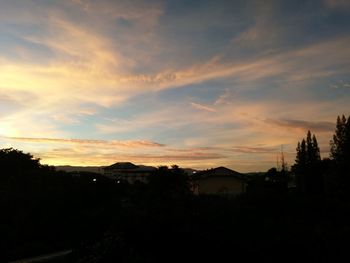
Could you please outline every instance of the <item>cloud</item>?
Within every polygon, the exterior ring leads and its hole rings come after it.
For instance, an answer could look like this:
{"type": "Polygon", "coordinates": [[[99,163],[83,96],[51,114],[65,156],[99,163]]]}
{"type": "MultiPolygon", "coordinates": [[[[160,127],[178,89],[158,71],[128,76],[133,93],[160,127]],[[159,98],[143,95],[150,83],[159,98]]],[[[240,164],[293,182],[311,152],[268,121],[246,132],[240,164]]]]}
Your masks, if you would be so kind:
{"type": "Polygon", "coordinates": [[[230,89],[226,88],[223,94],[222,94],[215,100],[214,105],[231,104],[237,95],[238,92],[230,89]]]}
{"type": "Polygon", "coordinates": [[[194,109],[202,110],[210,112],[215,112],[217,111],[213,108],[197,103],[191,102],[192,107],[196,108],[194,109]]]}
{"type": "Polygon", "coordinates": [[[221,154],[213,153],[193,153],[189,155],[188,154],[184,155],[177,154],[169,155],[148,155],[128,156],[128,157],[132,159],[136,158],[139,159],[147,161],[148,160],[156,161],[160,163],[164,161],[169,162],[184,161],[189,160],[193,161],[204,160],[209,160],[220,159],[225,158],[225,156],[221,154]]]}
{"type": "Polygon", "coordinates": [[[324,4],[325,3],[327,7],[332,8],[350,8],[350,2],[347,0],[324,0],[324,4]]]}
{"type": "Polygon", "coordinates": [[[160,16],[163,12],[162,6],[159,1],[148,1],[146,4],[143,0],[123,1],[104,1],[82,0],[72,0],[72,2],[78,6],[82,7],[85,12],[92,16],[97,16],[103,19],[115,19],[122,18],[128,20],[140,20],[143,24],[147,21],[152,20],[160,16]]]}
{"type": "MultiPolygon", "coordinates": [[[[346,58],[350,56],[347,46],[350,42],[349,38],[336,39],[283,53],[277,53],[255,58],[243,59],[231,63],[223,62],[222,55],[218,55],[203,63],[195,63],[189,66],[175,70],[168,67],[153,74],[135,74],[131,72],[136,62],[116,51],[112,40],[90,28],[80,25],[54,13],[48,21],[52,32],[50,35],[38,36],[23,36],[27,41],[44,46],[53,51],[56,56],[43,64],[11,61],[4,58],[0,60],[1,76],[2,82],[1,87],[9,89],[11,93],[25,91],[38,99],[28,103],[32,111],[39,111],[43,109],[53,116],[57,116],[62,107],[62,102],[67,110],[79,111],[78,104],[91,103],[106,107],[112,107],[121,104],[136,95],[203,82],[215,79],[226,78],[235,79],[240,82],[256,82],[264,78],[280,76],[290,81],[297,81],[324,76],[334,75],[337,71],[328,69],[337,63],[349,64],[346,58]],[[327,52],[327,50],[334,50],[334,52],[327,52]]],[[[65,120],[64,117],[55,119],[65,120]]],[[[68,115],[67,119],[72,119],[68,115]]],[[[24,97],[21,101],[25,101],[24,97]]]]}
{"type": "MultiPolygon", "coordinates": [[[[43,99],[37,101],[40,105],[35,104],[34,110],[45,102],[46,111],[50,112],[63,102],[69,108],[78,103],[82,104],[87,102],[109,107],[113,105],[117,105],[137,92],[137,87],[132,86],[123,80],[137,63],[128,54],[122,55],[119,47],[115,45],[116,41],[111,37],[101,33],[101,29],[90,26],[85,17],[80,21],[57,10],[49,10],[45,21],[32,17],[28,18],[39,23],[43,29],[41,34],[30,34],[22,32],[16,32],[22,43],[21,49],[33,55],[29,60],[24,58],[16,60],[0,56],[1,80],[2,78],[1,89],[6,88],[13,92],[26,92],[43,99]],[[46,49],[50,54],[42,60],[37,60],[35,55],[46,49]],[[37,49],[29,48],[36,45],[37,49]]],[[[100,14],[98,22],[105,12],[117,12],[132,19],[140,19],[140,24],[144,25],[145,20],[149,20],[150,16],[147,10],[152,9],[150,4],[147,9],[137,5],[119,5],[111,7],[94,2],[89,3],[93,14],[100,14]]],[[[43,5],[35,9],[45,11],[47,7],[43,5]]],[[[11,46],[5,48],[12,50],[11,46]]],[[[77,1],[83,3],[89,1],[77,1]]],[[[140,36],[144,34],[135,34],[140,36]]]]}
{"type": "Polygon", "coordinates": [[[254,154],[267,154],[276,153],[280,151],[280,146],[265,147],[259,146],[261,147],[240,146],[235,146],[229,149],[233,150],[232,151],[241,153],[254,154]]]}
{"type": "Polygon", "coordinates": [[[49,138],[36,138],[16,137],[2,137],[0,138],[11,140],[27,142],[34,143],[53,143],[76,144],[80,144],[99,147],[117,147],[115,146],[122,147],[132,148],[143,147],[162,147],[166,145],[149,141],[137,140],[129,141],[131,140],[121,141],[113,140],[109,141],[103,140],[98,140],[76,139],[71,139],[49,138]]]}
{"type": "Polygon", "coordinates": [[[263,4],[256,4],[254,12],[252,9],[252,26],[249,22],[249,25],[231,40],[232,46],[238,46],[244,49],[248,49],[252,52],[254,49],[258,49],[262,53],[268,52],[276,48],[285,37],[286,35],[285,29],[282,21],[279,23],[275,23],[276,16],[273,12],[274,10],[274,6],[272,1],[268,1],[263,4]]]}
{"type": "Polygon", "coordinates": [[[284,119],[275,120],[271,119],[267,119],[266,122],[275,125],[283,127],[286,127],[294,129],[300,129],[305,131],[310,130],[313,132],[330,132],[334,130],[334,123],[330,122],[316,122],[300,120],[284,119]]]}
{"type": "Polygon", "coordinates": [[[275,52],[252,58],[247,58],[228,63],[223,61],[220,55],[215,56],[203,63],[193,65],[189,67],[176,71],[168,69],[153,75],[148,75],[144,74],[131,76],[122,80],[150,88],[153,90],[160,90],[170,88],[187,86],[188,85],[221,78],[227,78],[236,79],[241,82],[250,82],[255,83],[264,79],[274,77],[280,77],[286,81],[297,81],[319,77],[326,77],[341,72],[345,73],[350,67],[348,59],[350,52],[348,48],[350,41],[350,37],[342,37],[308,45],[294,50],[275,52]],[[329,69],[340,64],[344,66],[340,69],[329,69]],[[332,50],[335,52],[326,52],[332,50]]]}
{"type": "Polygon", "coordinates": [[[344,89],[350,88],[350,82],[346,82],[342,80],[341,80],[337,82],[334,82],[336,83],[330,85],[331,88],[339,89],[346,88],[344,89]]]}

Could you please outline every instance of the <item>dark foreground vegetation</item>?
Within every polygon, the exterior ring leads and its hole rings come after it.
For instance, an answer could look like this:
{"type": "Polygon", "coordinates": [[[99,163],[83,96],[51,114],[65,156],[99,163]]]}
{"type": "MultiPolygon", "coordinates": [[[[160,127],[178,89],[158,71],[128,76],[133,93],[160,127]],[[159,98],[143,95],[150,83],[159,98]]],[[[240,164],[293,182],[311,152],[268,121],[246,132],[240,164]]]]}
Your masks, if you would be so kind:
{"type": "Polygon", "coordinates": [[[287,188],[291,173],[284,167],[280,169],[271,169],[266,173],[251,178],[246,193],[237,197],[221,196],[193,196],[190,190],[190,178],[178,167],[160,168],[150,177],[148,184],[136,183],[131,185],[91,173],[65,173],[41,164],[29,154],[13,149],[0,149],[0,165],[1,169],[0,184],[0,262],[4,262],[69,249],[74,251],[59,262],[195,262],[208,261],[212,262],[250,260],[288,262],[337,262],[347,255],[347,248],[350,241],[350,194],[349,165],[350,121],[344,117],[338,119],[336,131],[331,143],[331,155],[329,159],[321,160],[316,138],[307,133],[307,138],[298,144],[296,163],[291,170],[296,182],[296,188],[287,188]]]}

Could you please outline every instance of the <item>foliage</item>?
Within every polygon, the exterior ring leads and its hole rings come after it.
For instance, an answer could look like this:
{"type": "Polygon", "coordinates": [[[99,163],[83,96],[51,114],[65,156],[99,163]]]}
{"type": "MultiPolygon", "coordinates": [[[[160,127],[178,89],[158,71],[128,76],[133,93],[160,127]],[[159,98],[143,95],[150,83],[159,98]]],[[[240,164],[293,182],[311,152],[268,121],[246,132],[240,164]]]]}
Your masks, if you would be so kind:
{"type": "Polygon", "coordinates": [[[53,252],[62,249],[70,248],[78,244],[83,240],[89,240],[99,234],[112,218],[112,214],[118,211],[121,190],[119,185],[115,184],[110,180],[97,174],[78,174],[59,172],[51,167],[43,165],[30,154],[14,149],[1,149],[0,154],[1,173],[0,196],[0,231],[1,235],[0,244],[0,262],[7,262],[15,259],[28,257],[53,252]]]}
{"type": "Polygon", "coordinates": [[[301,192],[309,194],[318,194],[324,191],[323,178],[320,170],[321,160],[320,151],[317,140],[315,134],[312,135],[308,130],[306,138],[307,139],[303,138],[301,142],[298,142],[296,150],[297,152],[296,157],[295,164],[292,169],[295,174],[296,178],[296,183],[297,189],[301,192]]]}
{"type": "Polygon", "coordinates": [[[153,195],[157,195],[158,197],[165,198],[169,197],[172,198],[180,197],[184,197],[190,194],[190,189],[189,178],[183,169],[179,168],[177,165],[173,165],[170,169],[166,166],[161,166],[149,176],[149,188],[153,195]]]}
{"type": "Polygon", "coordinates": [[[307,165],[311,165],[317,163],[321,160],[320,153],[320,149],[319,149],[317,140],[315,134],[311,135],[311,131],[308,131],[307,134],[306,139],[303,138],[301,142],[298,142],[297,148],[296,165],[301,167],[302,168],[307,165]]]}
{"type": "Polygon", "coordinates": [[[250,176],[248,180],[247,193],[257,195],[267,195],[279,193],[280,194],[286,193],[288,190],[289,175],[289,171],[286,169],[286,165],[282,165],[282,169],[278,169],[274,167],[270,168],[267,172],[263,173],[257,173],[250,176]]]}
{"type": "Polygon", "coordinates": [[[327,188],[328,194],[334,196],[338,198],[350,200],[350,115],[347,119],[343,114],[342,117],[338,116],[336,126],[335,132],[333,138],[330,142],[330,158],[329,165],[330,169],[328,171],[326,181],[327,179],[327,188]]]}
{"type": "Polygon", "coordinates": [[[272,168],[268,170],[266,175],[269,180],[277,191],[283,192],[287,191],[288,183],[288,172],[285,167],[280,170],[275,169],[277,168],[272,168]]]}
{"type": "Polygon", "coordinates": [[[40,167],[39,159],[35,159],[32,155],[28,153],[24,153],[21,151],[11,148],[7,148],[5,149],[0,149],[0,163],[1,171],[0,182],[8,181],[13,174],[19,175],[24,172],[28,173],[39,169],[40,167]]]}
{"type": "Polygon", "coordinates": [[[330,154],[331,159],[332,159],[339,164],[344,165],[346,165],[350,163],[350,115],[346,120],[346,118],[343,114],[342,117],[338,116],[337,120],[335,133],[333,136],[333,138],[330,143],[331,147],[330,154]]]}

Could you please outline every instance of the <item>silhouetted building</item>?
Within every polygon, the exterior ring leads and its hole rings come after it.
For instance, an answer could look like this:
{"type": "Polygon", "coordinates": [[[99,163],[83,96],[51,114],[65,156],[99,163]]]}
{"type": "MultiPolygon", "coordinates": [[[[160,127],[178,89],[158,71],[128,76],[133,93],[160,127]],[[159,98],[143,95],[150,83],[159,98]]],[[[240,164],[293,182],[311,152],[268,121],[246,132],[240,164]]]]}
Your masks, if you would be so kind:
{"type": "Polygon", "coordinates": [[[243,174],[237,172],[232,170],[225,167],[218,167],[212,169],[196,172],[193,177],[193,192],[196,194],[221,194],[236,195],[245,192],[246,186],[246,181],[243,174]]]}
{"type": "Polygon", "coordinates": [[[118,162],[110,166],[105,167],[104,170],[104,175],[108,177],[126,181],[129,183],[133,183],[137,181],[143,182],[146,183],[148,177],[152,172],[156,170],[156,168],[151,166],[137,165],[134,164],[130,162],[118,162]]]}

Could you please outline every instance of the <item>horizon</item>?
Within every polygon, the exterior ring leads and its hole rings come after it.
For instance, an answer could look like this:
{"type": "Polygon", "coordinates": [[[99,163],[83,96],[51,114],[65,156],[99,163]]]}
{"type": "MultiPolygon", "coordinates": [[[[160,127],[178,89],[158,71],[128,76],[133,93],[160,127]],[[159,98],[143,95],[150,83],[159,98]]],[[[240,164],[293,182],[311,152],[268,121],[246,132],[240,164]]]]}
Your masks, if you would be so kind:
{"type": "Polygon", "coordinates": [[[317,136],[322,158],[329,157],[329,143],[335,130],[337,115],[350,116],[350,1],[337,0],[285,1],[194,1],[171,0],[131,1],[55,0],[51,1],[30,0],[26,1],[1,1],[0,9],[0,148],[13,148],[30,153],[44,164],[59,166],[104,166],[123,161],[154,166],[175,164],[183,168],[205,169],[222,166],[241,172],[264,172],[275,165],[282,151],[289,167],[294,163],[297,143],[305,137],[308,130],[317,136]]]}
{"type": "MultiPolygon", "coordinates": [[[[101,166],[81,166],[63,165],[52,165],[55,167],[72,167],[89,168],[104,168],[114,164],[109,164],[111,165],[101,166]]],[[[217,168],[219,167],[214,167],[203,169],[196,169],[192,167],[181,167],[179,166],[180,169],[189,169],[197,171],[201,171],[213,169],[217,168]]],[[[139,166],[150,167],[157,168],[162,167],[162,165],[158,166],[150,166],[142,164],[134,164],[133,162],[134,165],[139,166]]],[[[250,172],[246,172],[249,173],[254,173],[254,171],[250,172]]],[[[232,169],[230,169],[234,171],[236,170],[232,169]]],[[[166,167],[170,168],[169,166],[166,167]]],[[[224,166],[219,166],[222,167],[224,166]]],[[[238,172],[237,170],[236,172],[238,172]]],[[[256,172],[258,172],[257,170],[256,172]]]]}

